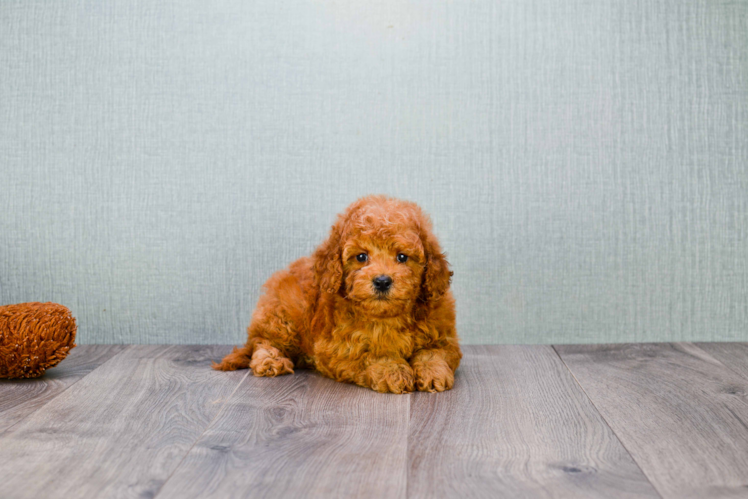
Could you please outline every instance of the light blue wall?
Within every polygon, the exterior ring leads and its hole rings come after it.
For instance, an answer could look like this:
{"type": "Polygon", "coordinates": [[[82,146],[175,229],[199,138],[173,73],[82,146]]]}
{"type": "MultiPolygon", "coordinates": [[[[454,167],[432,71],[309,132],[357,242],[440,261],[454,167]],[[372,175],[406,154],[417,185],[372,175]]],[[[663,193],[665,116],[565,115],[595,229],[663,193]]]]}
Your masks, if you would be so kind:
{"type": "Polygon", "coordinates": [[[311,251],[323,238],[336,213],[362,194],[386,193],[417,201],[430,213],[454,268],[460,334],[467,343],[513,343],[702,340],[748,340],[748,2],[627,0],[613,1],[281,1],[3,1],[0,9],[0,302],[54,301],[69,305],[80,322],[80,343],[240,343],[262,283],[274,270],[311,251]]]}

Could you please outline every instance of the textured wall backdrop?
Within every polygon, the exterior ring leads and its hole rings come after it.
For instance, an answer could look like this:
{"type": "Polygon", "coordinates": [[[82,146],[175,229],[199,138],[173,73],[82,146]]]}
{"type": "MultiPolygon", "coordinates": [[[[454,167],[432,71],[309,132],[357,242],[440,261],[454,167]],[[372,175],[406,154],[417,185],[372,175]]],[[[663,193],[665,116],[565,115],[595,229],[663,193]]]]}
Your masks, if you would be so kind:
{"type": "Polygon", "coordinates": [[[78,318],[82,343],[240,343],[262,283],[272,272],[311,250],[323,239],[336,213],[361,194],[385,193],[417,201],[430,213],[454,268],[460,334],[467,343],[611,342],[695,339],[748,341],[748,2],[627,0],[553,1],[186,1],[2,1],[0,12],[0,303],[40,300],[66,303],[78,318]]]}

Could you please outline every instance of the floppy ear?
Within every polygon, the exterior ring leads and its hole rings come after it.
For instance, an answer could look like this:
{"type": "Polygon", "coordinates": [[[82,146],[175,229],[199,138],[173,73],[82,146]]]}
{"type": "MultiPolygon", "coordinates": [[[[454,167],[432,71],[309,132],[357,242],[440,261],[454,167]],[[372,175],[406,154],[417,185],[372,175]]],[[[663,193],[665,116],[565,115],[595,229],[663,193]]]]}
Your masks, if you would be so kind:
{"type": "Polygon", "coordinates": [[[439,298],[446,293],[450,285],[453,273],[449,268],[449,264],[441,250],[436,238],[429,229],[424,229],[421,236],[425,257],[425,269],[422,278],[421,289],[419,300],[425,303],[429,303],[439,298]]]}
{"type": "Polygon", "coordinates": [[[342,263],[341,234],[341,227],[342,221],[338,221],[332,228],[328,239],[318,247],[313,255],[314,262],[313,265],[315,285],[319,288],[320,292],[325,293],[335,294],[339,292],[342,285],[343,269],[342,263]]]}

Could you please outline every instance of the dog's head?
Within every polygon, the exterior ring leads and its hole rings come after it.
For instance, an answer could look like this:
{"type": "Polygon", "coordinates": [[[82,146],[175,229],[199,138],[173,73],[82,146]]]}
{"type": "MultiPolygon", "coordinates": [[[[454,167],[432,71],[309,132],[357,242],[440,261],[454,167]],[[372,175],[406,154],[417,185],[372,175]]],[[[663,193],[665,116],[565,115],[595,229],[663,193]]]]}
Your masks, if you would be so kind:
{"type": "Polygon", "coordinates": [[[328,240],[321,245],[314,254],[314,280],[322,293],[337,294],[345,298],[361,313],[374,317],[392,317],[411,312],[415,306],[427,307],[448,290],[452,274],[447,261],[431,229],[430,220],[416,204],[382,196],[368,196],[350,205],[333,226],[328,240]]]}

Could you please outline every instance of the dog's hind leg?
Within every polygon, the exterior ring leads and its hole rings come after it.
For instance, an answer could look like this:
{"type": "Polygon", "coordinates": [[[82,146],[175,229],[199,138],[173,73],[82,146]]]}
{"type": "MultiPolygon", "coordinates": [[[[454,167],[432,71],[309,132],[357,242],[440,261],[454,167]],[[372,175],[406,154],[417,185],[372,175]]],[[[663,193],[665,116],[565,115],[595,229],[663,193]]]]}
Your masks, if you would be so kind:
{"type": "Polygon", "coordinates": [[[234,370],[248,368],[252,370],[255,376],[265,376],[272,377],[289,373],[293,373],[294,364],[292,360],[299,356],[299,338],[295,331],[294,324],[280,305],[273,299],[272,294],[267,294],[261,298],[248,329],[248,339],[246,345],[236,348],[219,363],[212,366],[216,370],[234,370]]]}
{"type": "Polygon", "coordinates": [[[223,371],[228,371],[251,368],[255,376],[267,376],[272,377],[289,373],[293,373],[293,362],[282,354],[281,351],[266,341],[261,341],[256,342],[253,350],[250,346],[235,347],[232,352],[225,357],[220,363],[213,363],[213,369],[223,371]]]}
{"type": "Polygon", "coordinates": [[[299,359],[301,347],[299,328],[304,322],[306,303],[298,276],[291,271],[296,265],[296,272],[309,263],[302,259],[291,266],[291,270],[283,270],[274,274],[264,286],[265,292],[259,299],[248,328],[248,339],[246,345],[240,348],[236,348],[219,363],[212,366],[218,370],[234,370],[250,367],[256,376],[275,376],[293,372],[294,360],[299,359]]]}
{"type": "Polygon", "coordinates": [[[251,368],[255,376],[267,376],[272,377],[288,373],[293,373],[293,363],[290,357],[297,355],[297,337],[293,332],[291,325],[277,314],[277,311],[260,310],[255,315],[248,329],[249,338],[245,346],[237,347],[219,363],[214,363],[213,369],[227,371],[240,369],[251,368]]]}
{"type": "Polygon", "coordinates": [[[293,362],[287,357],[277,348],[264,341],[258,341],[255,346],[249,365],[255,376],[263,376],[272,377],[289,373],[293,373],[293,362]]]}
{"type": "Polygon", "coordinates": [[[231,353],[224,357],[220,363],[213,362],[212,367],[213,369],[223,371],[230,371],[249,368],[252,354],[252,349],[247,345],[240,348],[235,346],[231,353]]]}
{"type": "Polygon", "coordinates": [[[229,371],[241,369],[251,368],[255,376],[267,376],[272,377],[289,373],[293,373],[293,362],[288,358],[282,355],[281,351],[266,342],[261,341],[256,343],[255,347],[253,351],[247,345],[240,348],[236,347],[219,363],[213,363],[213,369],[223,371],[229,371]]]}

